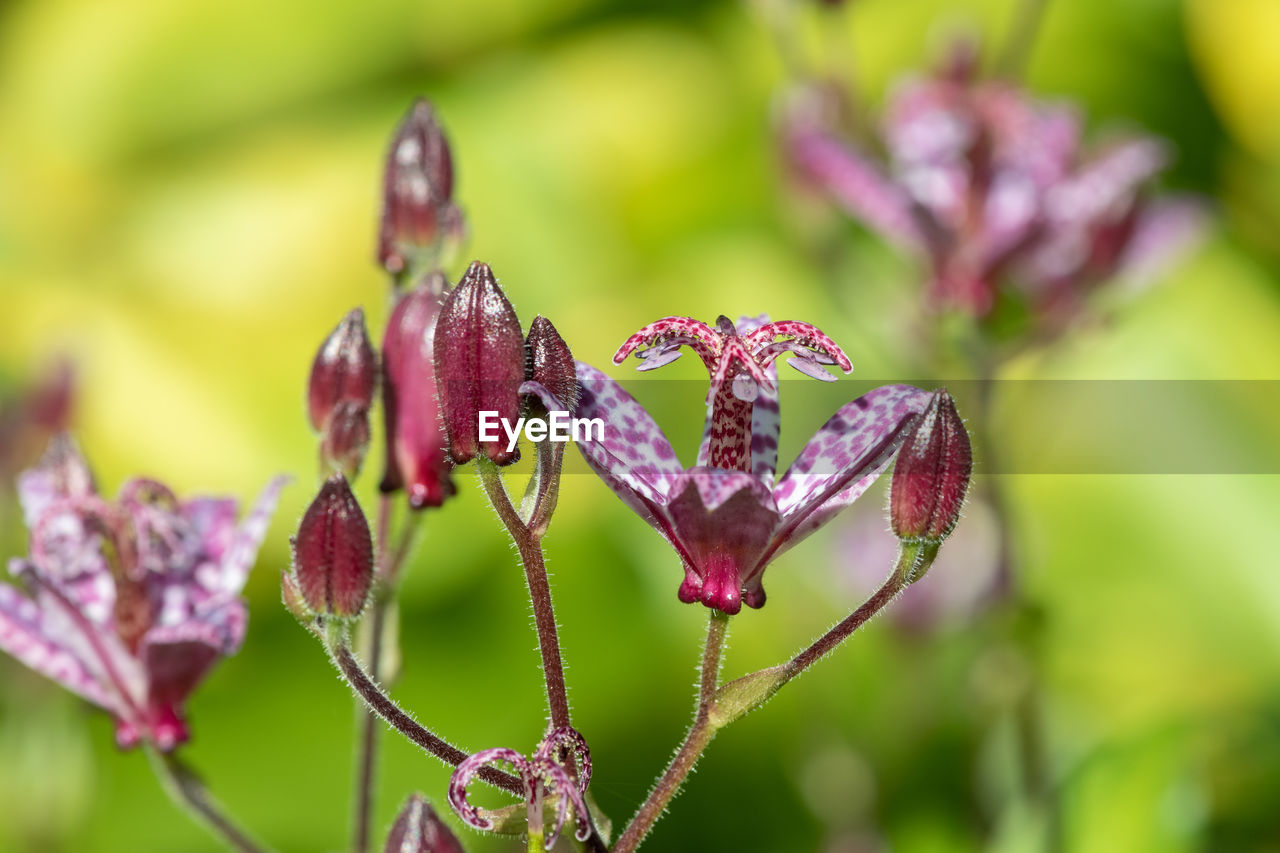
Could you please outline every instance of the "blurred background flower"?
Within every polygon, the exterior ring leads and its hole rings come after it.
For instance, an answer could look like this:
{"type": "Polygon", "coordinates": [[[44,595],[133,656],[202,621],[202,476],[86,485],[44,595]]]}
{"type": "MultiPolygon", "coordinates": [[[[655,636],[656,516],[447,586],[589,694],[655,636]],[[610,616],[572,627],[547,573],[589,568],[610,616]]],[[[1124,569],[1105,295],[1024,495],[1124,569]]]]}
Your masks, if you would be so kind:
{"type": "MultiPolygon", "coordinates": [[[[279,602],[277,570],[288,564],[287,534],[311,493],[316,448],[306,421],[306,377],[318,341],[357,304],[382,329],[388,310],[385,280],[375,263],[381,165],[390,132],[417,94],[434,103],[454,151],[453,196],[466,211],[471,242],[450,276],[474,256],[493,264],[521,316],[549,316],[579,358],[599,364],[640,324],[655,317],[760,314],[818,322],[851,356],[859,383],[922,377],[911,317],[923,285],[918,268],[841,215],[790,193],[770,129],[775,95],[789,75],[773,22],[785,15],[792,43],[846,77],[858,101],[878,109],[903,73],[929,67],[957,26],[998,47],[1018,25],[1017,0],[857,0],[836,8],[786,0],[608,3],[598,0],[479,0],[459,4],[102,0],[9,0],[0,18],[0,400],[26,400],[61,356],[73,364],[76,429],[107,493],[133,474],[161,475],[177,491],[250,495],[276,470],[297,473],[248,587],[252,624],[244,650],[215,671],[192,704],[191,758],[232,812],[285,850],[335,850],[345,837],[353,735],[351,698],[279,602]]],[[[1064,848],[1075,851],[1264,850],[1280,845],[1273,795],[1280,785],[1279,471],[1263,466],[1256,473],[1008,475],[1026,585],[1039,606],[1035,667],[1005,641],[1020,628],[948,617],[945,629],[911,633],[882,618],[847,649],[720,737],[650,844],[657,850],[1034,850],[1046,817],[1022,802],[1015,704],[1035,677],[1049,735],[1042,771],[1055,781],[1064,848]],[[700,816],[727,810],[754,818],[709,824],[700,816]]],[[[1114,126],[1166,139],[1174,156],[1161,188],[1198,194],[1216,210],[1204,245],[1107,318],[1007,365],[1016,379],[1254,380],[1242,385],[1180,383],[1177,429],[1258,459],[1274,459],[1280,348],[1280,14],[1272,0],[1075,0],[1047,4],[1024,76],[1031,94],[1078,105],[1088,132],[1114,126]]],[[[592,793],[617,823],[630,814],[686,725],[703,616],[672,595],[673,555],[583,467],[568,471],[547,546],[576,718],[596,761],[592,793]]],[[[465,470],[458,498],[428,519],[401,593],[403,673],[395,694],[466,746],[533,742],[542,696],[521,572],[465,470]]],[[[217,850],[162,797],[142,756],[115,753],[109,721],[0,658],[0,849],[20,851],[217,850]]],[[[773,665],[858,604],[858,592],[830,592],[846,552],[831,529],[777,560],[769,607],[737,618],[726,673],[773,665]]],[[[424,790],[438,806],[449,774],[408,745],[386,737],[377,826],[389,827],[409,791],[424,790]]],[[[688,358],[663,372],[696,382],[632,383],[643,403],[683,410],[661,421],[696,423],[706,382],[688,358]]],[[[1045,416],[1013,400],[996,406],[990,431],[1012,442],[1036,442],[1045,416]]],[[[835,406],[785,405],[781,456],[789,459],[835,406]]],[[[1083,444],[1116,452],[1087,409],[1051,413],[1083,444]]],[[[8,482],[0,502],[2,554],[26,553],[8,482]]],[[[5,471],[33,461],[40,441],[5,441],[5,471]]],[[[945,551],[920,588],[972,569],[945,551]]],[[[469,851],[507,850],[512,842],[466,834],[469,851]]],[[[693,458],[697,429],[670,436],[682,458],[693,458]]],[[[377,485],[367,471],[358,492],[368,506],[377,485]]]]}

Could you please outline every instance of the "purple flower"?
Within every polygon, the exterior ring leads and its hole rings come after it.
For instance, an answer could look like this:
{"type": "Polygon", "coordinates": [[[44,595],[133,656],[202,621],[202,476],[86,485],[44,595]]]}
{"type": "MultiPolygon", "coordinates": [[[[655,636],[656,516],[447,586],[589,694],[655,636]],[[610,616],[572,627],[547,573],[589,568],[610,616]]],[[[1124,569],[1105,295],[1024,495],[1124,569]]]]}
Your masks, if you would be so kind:
{"type": "Polygon", "coordinates": [[[128,748],[145,739],[166,752],[189,738],[183,714],[186,699],[220,657],[234,653],[243,641],[248,613],[240,595],[285,479],[273,480],[238,527],[234,499],[203,498],[181,501],[163,484],[140,478],[126,483],[113,503],[98,495],[86,463],[68,437],[56,438],[39,466],[20,475],[17,488],[30,534],[30,557],[11,560],[10,570],[25,583],[29,596],[7,584],[0,584],[0,648],[114,715],[118,744],[128,748]]]}
{"type": "Polygon", "coordinates": [[[579,448],[594,471],[629,505],[665,537],[683,560],[685,575],[678,598],[734,614],[743,604],[759,609],[766,599],[760,580],[769,562],[822,525],[861,494],[887,466],[916,417],[930,404],[933,394],[904,384],[878,388],[844,406],[814,435],[784,475],[775,483],[780,415],[776,384],[776,357],[790,352],[790,364],[807,375],[831,377],[820,366],[831,363],[851,371],[847,357],[827,336],[808,324],[745,318],[736,325],[721,316],[715,329],[688,318],[666,318],[634,334],[614,356],[617,363],[638,348],[644,371],[674,361],[683,345],[698,353],[712,376],[707,419],[696,467],[684,469],[659,425],[618,383],[586,364],[577,365],[582,397],[576,415],[604,420],[604,440],[579,442],[579,448]]]}
{"type": "Polygon", "coordinates": [[[1147,201],[1143,187],[1168,164],[1168,150],[1159,140],[1133,135],[1091,152],[1081,145],[1081,117],[1070,107],[1037,101],[1009,82],[975,79],[973,61],[959,61],[927,78],[907,80],[891,97],[880,132],[888,161],[878,162],[831,133],[813,108],[793,109],[784,128],[784,147],[799,176],[821,188],[851,215],[893,243],[924,258],[931,270],[933,300],[985,317],[1005,292],[1027,301],[1042,320],[1060,320],[1070,317],[1091,287],[1121,272],[1144,273],[1200,230],[1198,207],[1186,201],[1147,201]]]}

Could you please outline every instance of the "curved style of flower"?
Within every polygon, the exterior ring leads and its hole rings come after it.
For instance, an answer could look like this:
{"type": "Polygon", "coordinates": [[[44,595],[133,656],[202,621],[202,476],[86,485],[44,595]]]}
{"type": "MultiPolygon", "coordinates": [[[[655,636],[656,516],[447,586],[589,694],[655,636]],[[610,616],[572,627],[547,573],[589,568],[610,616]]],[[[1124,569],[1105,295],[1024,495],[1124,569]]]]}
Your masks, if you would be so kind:
{"type": "Polygon", "coordinates": [[[69,437],[57,437],[39,466],[20,475],[17,488],[31,537],[29,557],[12,559],[9,570],[23,581],[31,596],[0,582],[0,649],[114,715],[117,741],[124,749],[145,740],[168,752],[190,737],[183,715],[185,700],[219,658],[237,652],[246,631],[247,609],[240,595],[286,478],[273,479],[237,528],[235,500],[203,497],[181,502],[166,486],[153,480],[135,479],[124,484],[116,501],[110,503],[97,493],[87,464],[69,437]]]}
{"type": "Polygon", "coordinates": [[[543,801],[549,796],[557,797],[557,811],[552,831],[546,842],[546,850],[553,848],[567,819],[570,806],[574,808],[577,822],[576,839],[584,842],[591,834],[591,822],[584,796],[590,781],[592,769],[590,754],[586,741],[578,731],[568,727],[561,727],[550,731],[530,759],[509,748],[487,749],[472,755],[458,765],[450,780],[447,797],[449,803],[465,823],[479,830],[488,831],[495,828],[494,820],[484,810],[471,805],[467,799],[467,790],[474,777],[485,767],[496,762],[508,764],[523,782],[531,832],[540,832],[543,801]],[[566,766],[571,760],[576,768],[576,780],[566,766]]]}
{"type": "Polygon", "coordinates": [[[1091,287],[1123,271],[1141,277],[1179,250],[1200,230],[1200,207],[1186,200],[1146,200],[1142,188],[1167,165],[1170,156],[1164,143],[1149,137],[1118,138],[1106,146],[1089,152],[1081,145],[1082,121],[1074,108],[1035,100],[1010,82],[976,79],[972,58],[963,56],[929,77],[907,80],[890,99],[879,135],[888,159],[880,164],[828,130],[814,99],[822,97],[815,90],[788,115],[783,134],[788,159],[800,176],[823,190],[848,213],[891,242],[923,257],[932,271],[934,300],[982,316],[989,314],[1008,282],[1044,320],[1068,318],[1091,287]]]}
{"type": "Polygon", "coordinates": [[[681,345],[697,351],[712,377],[707,420],[696,466],[685,470],[658,424],[622,386],[591,366],[579,362],[580,401],[576,415],[604,420],[604,440],[578,443],[590,466],[625,502],[664,536],[682,558],[685,574],[678,598],[734,615],[744,603],[756,609],[766,602],[761,577],[769,562],[818,528],[859,496],[879,476],[905,438],[913,419],[928,407],[933,394],[904,384],[880,387],[842,407],[808,442],[798,457],[775,485],[780,414],[776,385],[776,357],[791,352],[790,364],[809,376],[830,376],[820,366],[829,363],[851,371],[849,359],[827,336],[809,324],[745,317],[736,325],[721,316],[715,329],[688,318],[666,318],[637,332],[617,351],[615,363],[636,351],[644,371],[674,361],[681,345]]]}

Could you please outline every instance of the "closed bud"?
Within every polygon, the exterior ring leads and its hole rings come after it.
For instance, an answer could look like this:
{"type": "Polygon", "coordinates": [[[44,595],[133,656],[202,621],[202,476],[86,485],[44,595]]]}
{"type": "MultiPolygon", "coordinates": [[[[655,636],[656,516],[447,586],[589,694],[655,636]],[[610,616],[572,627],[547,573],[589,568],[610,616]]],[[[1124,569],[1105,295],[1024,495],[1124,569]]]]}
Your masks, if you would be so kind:
{"type": "Polygon", "coordinates": [[[445,437],[440,424],[433,356],[434,333],[445,283],[442,273],[432,273],[414,289],[403,296],[392,311],[383,345],[383,392],[387,458],[380,489],[385,493],[406,489],[410,506],[415,509],[440,505],[456,491],[450,476],[451,466],[445,453],[445,437]]]}
{"type": "Polygon", "coordinates": [[[349,401],[344,401],[337,406],[329,417],[322,437],[320,451],[322,463],[328,471],[342,474],[350,480],[354,480],[362,465],[371,437],[371,431],[368,408],[349,401]]]}
{"type": "Polygon", "coordinates": [[[360,614],[369,596],[374,573],[372,539],[367,520],[345,478],[339,473],[325,481],[316,497],[305,512],[293,541],[293,569],[297,590],[306,606],[315,613],[350,618],[360,614]]]}
{"type": "Polygon", "coordinates": [[[384,174],[382,215],[379,238],[378,260],[389,273],[398,274],[404,271],[410,258],[416,253],[437,248],[444,238],[461,230],[461,217],[451,200],[453,188],[453,168],[449,146],[430,104],[419,98],[397,129],[388,151],[384,174]]]}
{"type": "Polygon", "coordinates": [[[934,395],[925,411],[919,415],[899,451],[891,482],[889,505],[891,529],[900,540],[939,543],[949,535],[959,518],[972,471],[972,453],[969,436],[950,395],[940,388],[934,395]]]}
{"type": "Polygon", "coordinates": [[[526,341],[529,359],[529,379],[543,386],[571,412],[576,409],[578,386],[574,358],[568,346],[550,321],[538,315],[532,323],[526,341]]]}
{"type": "Polygon", "coordinates": [[[502,466],[518,460],[518,450],[507,451],[507,439],[500,427],[496,428],[496,439],[481,441],[479,425],[480,412],[515,425],[521,409],[519,390],[525,375],[524,339],[517,316],[486,263],[473,262],[456,288],[445,299],[435,331],[435,366],[449,453],[455,464],[463,464],[479,454],[502,466]]]}
{"type": "Polygon", "coordinates": [[[408,800],[397,817],[388,836],[384,853],[464,853],[461,843],[421,794],[414,794],[408,800]]]}
{"type": "Polygon", "coordinates": [[[317,432],[324,432],[327,422],[337,406],[345,402],[354,404],[366,410],[371,406],[377,381],[378,367],[377,358],[368,336],[362,309],[357,308],[348,313],[322,344],[314,359],[308,385],[308,406],[311,425],[317,432]]]}

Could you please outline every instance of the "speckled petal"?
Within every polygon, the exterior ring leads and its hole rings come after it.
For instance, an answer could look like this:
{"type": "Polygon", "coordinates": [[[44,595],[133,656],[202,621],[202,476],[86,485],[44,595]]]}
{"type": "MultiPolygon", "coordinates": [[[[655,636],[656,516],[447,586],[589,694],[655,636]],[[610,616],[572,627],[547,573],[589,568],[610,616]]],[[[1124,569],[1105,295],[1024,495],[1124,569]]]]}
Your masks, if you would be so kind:
{"type": "Polygon", "coordinates": [[[868,160],[832,137],[817,131],[806,130],[790,134],[787,142],[788,156],[795,168],[809,181],[820,187],[851,215],[882,236],[896,244],[915,249],[923,248],[925,241],[911,213],[912,202],[893,181],[883,174],[868,160]]]}
{"type": "Polygon", "coordinates": [[[228,593],[237,593],[243,589],[276,508],[281,490],[292,479],[287,476],[277,476],[268,483],[236,530],[219,568],[217,580],[209,588],[228,593]]]}
{"type": "Polygon", "coordinates": [[[93,703],[116,714],[123,714],[123,709],[111,689],[103,685],[92,670],[69,648],[47,630],[43,614],[39,606],[8,584],[0,583],[0,648],[28,667],[53,680],[93,703]]]}
{"type": "Polygon", "coordinates": [[[604,441],[578,441],[577,446],[589,464],[628,505],[651,521],[656,509],[666,503],[667,491],[672,480],[684,471],[673,448],[661,429],[648,413],[621,385],[589,365],[578,361],[577,372],[580,388],[580,397],[576,418],[600,418],[604,423],[604,441]]]}
{"type": "Polygon", "coordinates": [[[773,494],[784,520],[769,547],[767,555],[770,559],[798,542],[854,500],[879,476],[905,437],[905,428],[914,416],[924,410],[932,396],[929,392],[907,385],[892,385],[875,389],[841,408],[813,437],[780,480],[773,494]]]}

